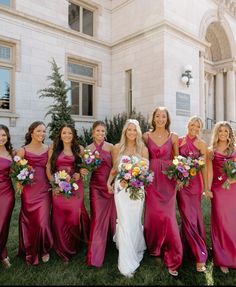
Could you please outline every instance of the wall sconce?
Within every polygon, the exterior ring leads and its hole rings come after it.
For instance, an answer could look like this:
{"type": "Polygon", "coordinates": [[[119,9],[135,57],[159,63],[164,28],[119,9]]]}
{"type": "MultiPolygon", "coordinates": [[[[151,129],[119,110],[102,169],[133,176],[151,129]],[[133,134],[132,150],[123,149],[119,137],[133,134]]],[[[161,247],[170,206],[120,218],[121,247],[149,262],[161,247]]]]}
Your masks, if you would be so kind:
{"type": "Polygon", "coordinates": [[[184,73],[182,73],[181,79],[184,84],[186,84],[187,87],[189,87],[191,83],[192,85],[194,82],[194,80],[191,73],[192,71],[192,67],[191,65],[187,65],[186,67],[185,65],[185,69],[184,73]]]}

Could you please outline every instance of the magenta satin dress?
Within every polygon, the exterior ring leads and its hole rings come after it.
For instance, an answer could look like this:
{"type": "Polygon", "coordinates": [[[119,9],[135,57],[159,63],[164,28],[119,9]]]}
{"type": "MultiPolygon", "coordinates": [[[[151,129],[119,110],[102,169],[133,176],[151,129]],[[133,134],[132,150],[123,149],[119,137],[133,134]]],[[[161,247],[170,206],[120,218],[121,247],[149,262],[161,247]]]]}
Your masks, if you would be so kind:
{"type": "MultiPolygon", "coordinates": [[[[203,189],[203,184],[201,172],[199,172],[195,177],[191,178],[188,186],[184,186],[182,189],[177,192],[177,199],[179,211],[181,218],[181,236],[183,244],[184,250],[187,254],[190,251],[194,257],[196,263],[205,263],[207,259],[206,235],[201,208],[201,201],[203,189]]],[[[181,146],[182,138],[179,139],[180,146],[179,151],[180,155],[185,157],[189,156],[192,158],[197,158],[201,155],[199,151],[194,144],[196,137],[190,139],[187,134],[185,144],[181,146]]]]}
{"type": "Polygon", "coordinates": [[[155,256],[161,256],[163,259],[166,267],[172,270],[177,270],[182,262],[183,250],[179,231],[176,216],[176,201],[175,182],[168,179],[168,178],[163,172],[171,162],[173,157],[172,152],[172,144],[171,135],[163,145],[157,146],[149,135],[147,145],[149,152],[150,164],[150,168],[154,173],[154,182],[146,188],[146,200],[144,218],[144,231],[146,242],[150,255],[155,256]]]}
{"type": "Polygon", "coordinates": [[[92,174],[90,182],[90,210],[91,222],[89,242],[87,258],[87,264],[92,266],[101,267],[103,263],[104,259],[107,241],[109,234],[113,236],[115,232],[116,216],[116,212],[114,199],[114,195],[108,193],[107,186],[107,182],[112,165],[111,153],[102,149],[103,143],[100,145],[95,144],[96,149],[100,154],[102,160],[101,164],[92,174]]]}
{"type": "MultiPolygon", "coordinates": [[[[77,254],[80,248],[81,243],[85,242],[86,243],[88,242],[89,230],[89,217],[84,205],[84,189],[82,180],[77,180],[78,190],[73,191],[73,195],[68,198],[63,195],[53,195],[52,214],[52,227],[54,243],[54,249],[58,255],[64,262],[68,262],[73,255],[77,254]]],[[[72,176],[74,172],[74,156],[68,156],[61,152],[56,161],[56,167],[57,171],[64,170],[72,176]]]]}
{"type": "Polygon", "coordinates": [[[51,202],[51,193],[49,190],[50,186],[46,174],[46,166],[48,158],[48,153],[47,151],[39,155],[30,152],[25,149],[25,155],[24,157],[33,168],[35,170],[33,182],[32,184],[25,185],[21,197],[21,206],[19,220],[19,250],[18,255],[23,255],[28,265],[37,265],[40,258],[48,253],[52,247],[53,241],[51,230],[50,218],[51,202]]]}
{"type": "Polygon", "coordinates": [[[8,254],[6,246],[9,232],[10,222],[15,202],[15,194],[14,190],[12,186],[11,180],[9,176],[11,160],[4,158],[0,157],[0,261],[4,259],[8,256],[8,254]]]}
{"type": "Polygon", "coordinates": [[[231,184],[230,189],[225,189],[221,186],[226,179],[226,176],[222,172],[222,167],[225,160],[232,159],[236,159],[236,151],[229,157],[225,156],[218,152],[214,152],[214,158],[212,162],[213,166],[213,181],[211,189],[213,193],[213,197],[211,200],[211,234],[213,257],[213,261],[215,266],[220,266],[232,268],[236,268],[236,227],[235,223],[236,215],[236,183],[231,184]]]}

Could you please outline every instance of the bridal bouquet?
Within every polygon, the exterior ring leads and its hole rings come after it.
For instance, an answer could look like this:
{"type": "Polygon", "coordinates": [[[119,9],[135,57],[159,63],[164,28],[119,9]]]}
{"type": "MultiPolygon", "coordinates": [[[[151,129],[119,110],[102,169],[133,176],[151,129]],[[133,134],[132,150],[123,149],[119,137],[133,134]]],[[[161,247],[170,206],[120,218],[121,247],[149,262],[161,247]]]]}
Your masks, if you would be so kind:
{"type": "Polygon", "coordinates": [[[139,158],[135,156],[123,156],[120,163],[118,167],[117,179],[120,180],[120,188],[117,190],[119,191],[124,188],[129,192],[130,199],[134,200],[143,199],[144,197],[144,192],[143,188],[144,188],[153,181],[153,172],[149,170],[148,162],[139,158]]]}
{"type": "Polygon", "coordinates": [[[183,186],[187,186],[189,184],[189,180],[193,177],[197,175],[197,174],[205,165],[205,163],[203,157],[201,156],[198,158],[191,158],[190,156],[186,157],[179,155],[180,156],[175,156],[173,160],[171,165],[168,166],[168,167],[163,173],[167,175],[169,179],[173,179],[176,180],[177,184],[176,186],[176,190],[180,190],[183,186]]]}
{"type": "MultiPolygon", "coordinates": [[[[84,153],[81,158],[82,159],[82,163],[80,164],[79,165],[80,168],[84,168],[88,170],[89,172],[90,173],[97,169],[98,167],[101,163],[101,159],[100,155],[98,151],[95,151],[94,153],[89,149],[84,149],[84,153]]],[[[83,179],[86,181],[88,181],[88,177],[87,176],[83,176],[83,179]]]]}
{"type": "Polygon", "coordinates": [[[229,189],[231,184],[230,180],[236,180],[236,159],[232,160],[226,160],[223,165],[223,171],[227,177],[227,178],[223,184],[222,187],[226,189],[229,189]]]}
{"type": "Polygon", "coordinates": [[[67,197],[69,197],[74,194],[73,193],[74,190],[78,190],[79,187],[78,186],[76,183],[76,181],[64,170],[63,170],[56,172],[54,175],[54,180],[55,181],[51,182],[52,188],[57,188],[59,189],[61,194],[67,197]]]}
{"type": "Polygon", "coordinates": [[[14,188],[17,193],[21,194],[25,185],[30,184],[32,183],[34,176],[34,171],[32,167],[32,166],[29,165],[27,160],[18,156],[14,156],[13,161],[11,164],[10,169],[10,175],[13,185],[14,188]]]}

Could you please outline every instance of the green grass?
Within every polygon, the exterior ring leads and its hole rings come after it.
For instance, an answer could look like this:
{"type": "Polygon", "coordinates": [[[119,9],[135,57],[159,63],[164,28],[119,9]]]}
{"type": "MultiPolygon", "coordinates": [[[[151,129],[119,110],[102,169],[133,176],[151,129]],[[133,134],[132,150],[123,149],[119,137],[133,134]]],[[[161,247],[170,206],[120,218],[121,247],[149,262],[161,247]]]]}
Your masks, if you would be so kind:
{"type": "MultiPolygon", "coordinates": [[[[135,274],[134,278],[128,279],[121,275],[117,269],[118,253],[113,242],[109,242],[103,267],[99,268],[89,267],[85,265],[86,257],[86,245],[82,248],[78,255],[74,257],[68,265],[64,265],[55,253],[51,252],[51,260],[46,264],[41,263],[35,267],[28,267],[21,258],[16,257],[18,246],[18,217],[20,205],[19,197],[17,196],[16,204],[14,210],[12,218],[8,244],[7,244],[12,266],[10,269],[5,269],[0,265],[0,285],[125,285],[129,286],[136,285],[163,285],[193,286],[212,285],[236,285],[236,270],[230,270],[230,274],[224,274],[217,268],[213,268],[210,248],[208,248],[209,256],[207,263],[207,273],[196,273],[194,263],[190,262],[185,258],[179,272],[179,276],[175,278],[169,275],[162,263],[158,265],[153,257],[149,256],[146,252],[139,268],[135,274]]],[[[204,199],[202,205],[207,233],[207,239],[208,247],[210,247],[209,224],[210,202],[204,199]]],[[[86,206],[89,207],[88,196],[86,190],[86,206]]]]}

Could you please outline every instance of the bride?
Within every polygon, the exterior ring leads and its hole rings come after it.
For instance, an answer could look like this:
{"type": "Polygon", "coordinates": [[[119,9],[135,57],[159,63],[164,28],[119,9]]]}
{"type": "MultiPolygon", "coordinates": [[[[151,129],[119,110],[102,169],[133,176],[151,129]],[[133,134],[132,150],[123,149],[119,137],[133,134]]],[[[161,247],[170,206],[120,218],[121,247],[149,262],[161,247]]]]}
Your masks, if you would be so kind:
{"type": "Polygon", "coordinates": [[[134,119],[128,119],[123,128],[120,142],[114,146],[112,153],[113,163],[113,168],[110,174],[107,184],[109,193],[114,193],[115,202],[117,213],[117,217],[116,232],[114,236],[114,241],[116,242],[116,246],[119,251],[118,266],[119,271],[125,276],[130,278],[133,277],[135,271],[139,266],[146,248],[143,232],[143,228],[141,220],[143,210],[145,194],[144,193],[144,189],[140,188],[140,191],[142,195],[142,199],[135,200],[130,198],[130,195],[124,183],[115,176],[120,170],[120,164],[123,158],[132,157],[132,160],[144,160],[148,162],[148,151],[142,140],[142,133],[138,121],[134,119]]]}

